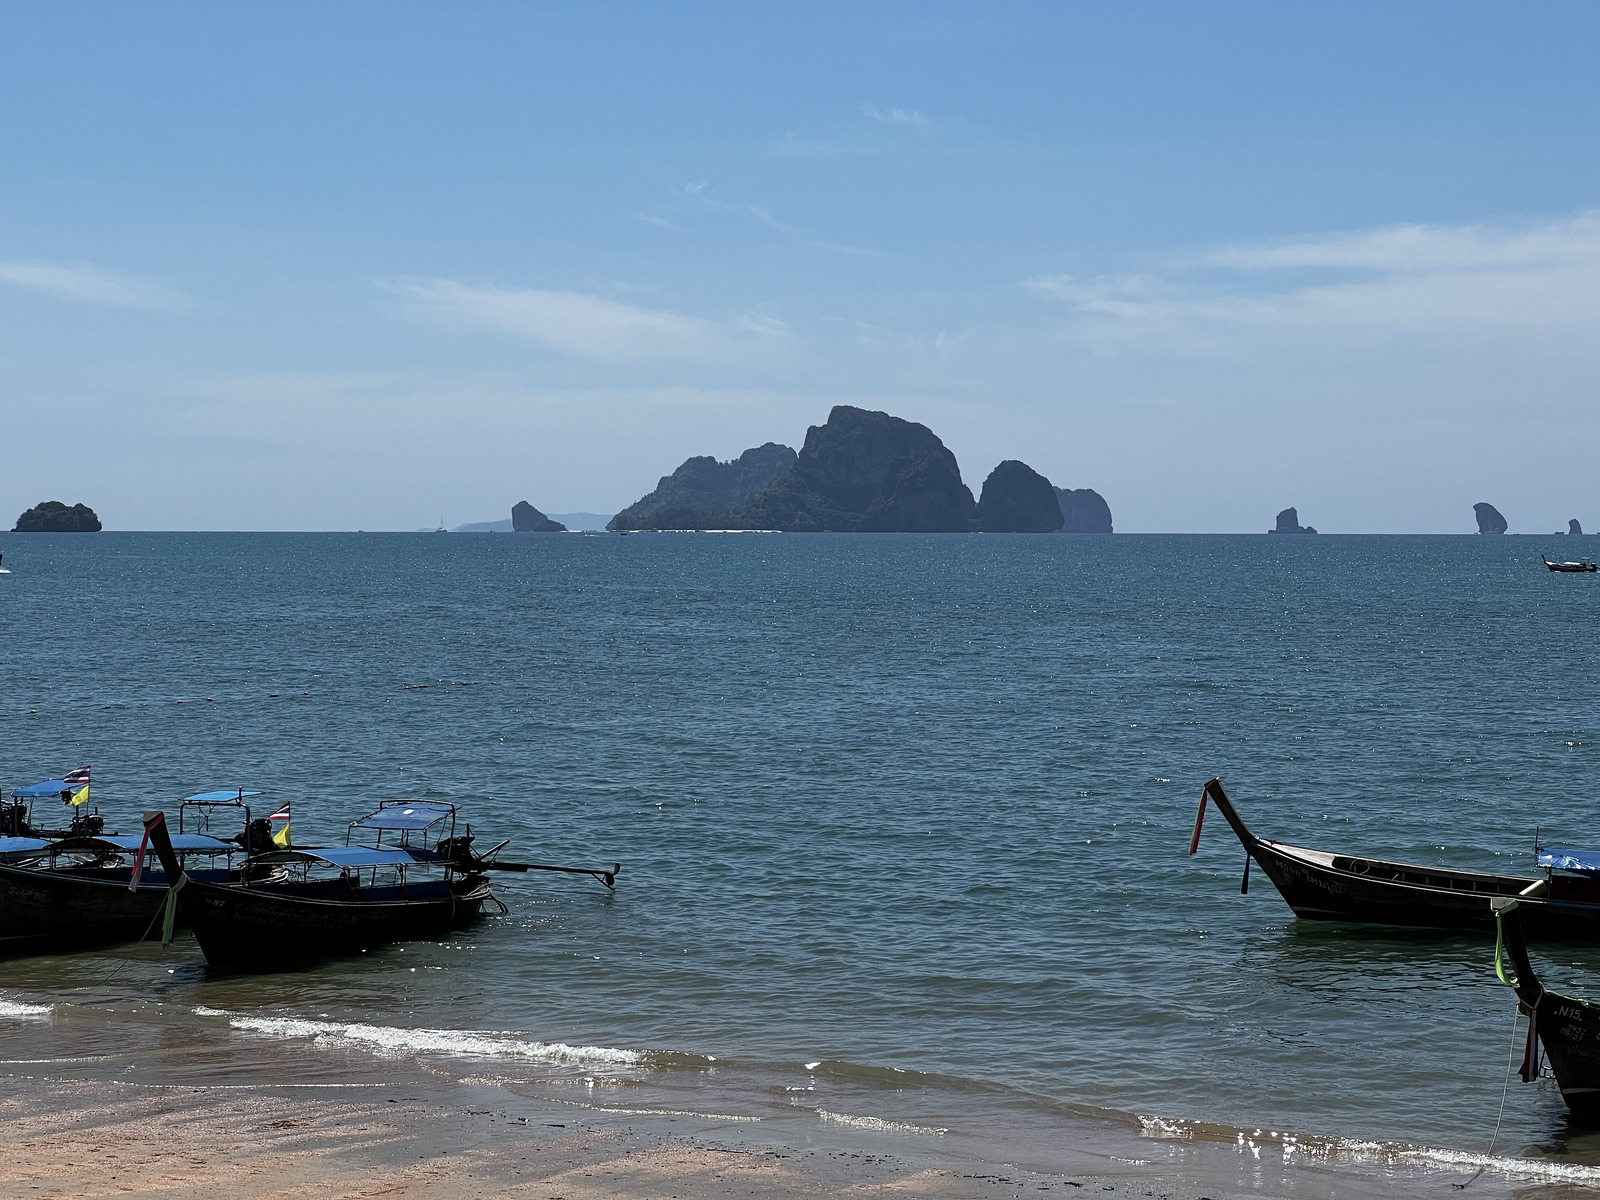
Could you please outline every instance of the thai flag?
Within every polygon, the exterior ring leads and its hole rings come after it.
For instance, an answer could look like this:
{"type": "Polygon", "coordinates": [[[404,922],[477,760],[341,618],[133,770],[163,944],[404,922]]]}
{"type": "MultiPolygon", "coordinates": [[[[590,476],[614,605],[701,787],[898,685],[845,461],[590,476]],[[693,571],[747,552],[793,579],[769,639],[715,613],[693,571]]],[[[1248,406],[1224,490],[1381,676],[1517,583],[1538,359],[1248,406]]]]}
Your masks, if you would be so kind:
{"type": "Polygon", "coordinates": [[[63,777],[63,781],[67,784],[74,787],[88,785],[91,781],[90,777],[91,771],[90,766],[86,765],[66,773],[63,777]]]}
{"type": "Polygon", "coordinates": [[[283,822],[282,828],[272,835],[272,842],[281,848],[286,849],[290,848],[291,815],[289,802],[287,802],[267,818],[271,822],[283,822]]]}

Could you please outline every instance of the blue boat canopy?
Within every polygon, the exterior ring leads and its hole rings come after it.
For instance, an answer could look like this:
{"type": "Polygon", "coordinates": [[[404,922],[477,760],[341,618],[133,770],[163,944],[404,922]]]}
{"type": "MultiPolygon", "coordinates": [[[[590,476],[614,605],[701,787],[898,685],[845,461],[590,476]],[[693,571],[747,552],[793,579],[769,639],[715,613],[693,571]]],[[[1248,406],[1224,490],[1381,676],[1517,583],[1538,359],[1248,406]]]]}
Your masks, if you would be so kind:
{"type": "Polygon", "coordinates": [[[262,795],[260,791],[244,791],[236,788],[204,792],[182,798],[184,802],[212,803],[251,798],[262,795]]]}
{"type": "Polygon", "coordinates": [[[277,862],[303,862],[318,861],[342,868],[361,868],[415,865],[443,861],[438,855],[423,851],[413,851],[405,848],[337,847],[321,847],[278,851],[258,856],[254,861],[266,863],[277,862]]]}
{"type": "Polygon", "coordinates": [[[419,801],[387,803],[377,811],[353,823],[351,829],[364,829],[397,831],[422,830],[454,815],[454,806],[446,803],[419,801]]]}
{"type": "Polygon", "coordinates": [[[1537,862],[1540,867],[1596,875],[1600,875],[1600,850],[1566,849],[1546,849],[1538,853],[1537,862]]]}
{"type": "MultiPolygon", "coordinates": [[[[236,852],[241,848],[236,844],[209,835],[197,834],[182,834],[173,832],[169,836],[174,850],[180,853],[227,853],[236,852]]],[[[89,837],[63,839],[60,845],[64,850],[79,849],[109,848],[131,853],[137,852],[141,843],[141,837],[118,835],[102,835],[89,837]]],[[[154,850],[149,853],[154,860],[154,850]]]]}
{"type": "Polygon", "coordinates": [[[28,853],[46,848],[51,844],[48,840],[24,837],[0,837],[0,857],[7,857],[18,854],[28,853]]]}
{"type": "Polygon", "coordinates": [[[73,785],[68,783],[63,779],[54,779],[15,789],[12,796],[22,798],[35,798],[47,796],[57,796],[64,791],[69,792],[76,790],[73,785]]]}

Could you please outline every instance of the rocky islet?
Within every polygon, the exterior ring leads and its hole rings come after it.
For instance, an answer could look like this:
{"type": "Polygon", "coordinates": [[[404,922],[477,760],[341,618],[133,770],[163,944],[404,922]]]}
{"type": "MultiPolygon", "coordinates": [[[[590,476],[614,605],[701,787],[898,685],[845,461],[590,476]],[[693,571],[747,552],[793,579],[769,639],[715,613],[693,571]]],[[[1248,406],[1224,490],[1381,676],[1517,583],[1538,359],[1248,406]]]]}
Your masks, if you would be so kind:
{"type": "Polygon", "coordinates": [[[512,529],[513,533],[555,533],[566,532],[566,526],[550,519],[525,500],[514,505],[511,511],[512,529]]]}
{"type": "Polygon", "coordinates": [[[51,533],[74,532],[100,532],[103,525],[94,510],[85,504],[79,503],[69,506],[59,501],[45,501],[25,511],[19,516],[12,531],[21,533],[36,532],[51,533]]]}

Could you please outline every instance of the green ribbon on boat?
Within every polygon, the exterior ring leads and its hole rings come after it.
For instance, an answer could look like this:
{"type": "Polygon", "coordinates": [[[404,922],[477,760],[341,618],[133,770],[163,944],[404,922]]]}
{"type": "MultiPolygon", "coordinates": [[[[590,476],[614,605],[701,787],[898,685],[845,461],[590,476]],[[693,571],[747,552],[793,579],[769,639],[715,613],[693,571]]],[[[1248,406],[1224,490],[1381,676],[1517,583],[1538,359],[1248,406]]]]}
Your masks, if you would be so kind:
{"type": "Polygon", "coordinates": [[[168,889],[165,904],[165,911],[163,921],[162,945],[167,947],[172,942],[174,926],[177,909],[177,894],[187,882],[187,874],[180,874],[178,881],[168,889]]]}
{"type": "Polygon", "coordinates": [[[1503,956],[1504,946],[1503,923],[1503,914],[1498,909],[1495,913],[1497,929],[1497,938],[1495,952],[1495,967],[1496,975],[1503,984],[1514,988],[1518,985],[1515,977],[1508,978],[1504,969],[1503,956]]]}

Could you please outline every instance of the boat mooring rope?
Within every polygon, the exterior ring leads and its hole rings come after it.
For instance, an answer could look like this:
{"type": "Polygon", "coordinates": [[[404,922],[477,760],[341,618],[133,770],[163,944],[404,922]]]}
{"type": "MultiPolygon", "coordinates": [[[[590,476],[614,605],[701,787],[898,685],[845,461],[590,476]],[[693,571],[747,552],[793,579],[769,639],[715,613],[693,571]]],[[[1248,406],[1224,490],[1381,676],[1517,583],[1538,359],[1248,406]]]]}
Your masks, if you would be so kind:
{"type": "Polygon", "coordinates": [[[1520,1007],[1513,1011],[1512,1033],[1507,1066],[1500,1105],[1495,1128],[1487,1153],[1492,1156],[1502,1124],[1504,1108],[1509,1088],[1509,1083],[1516,1050],[1518,1020],[1520,1016],[1520,1007]]]}

